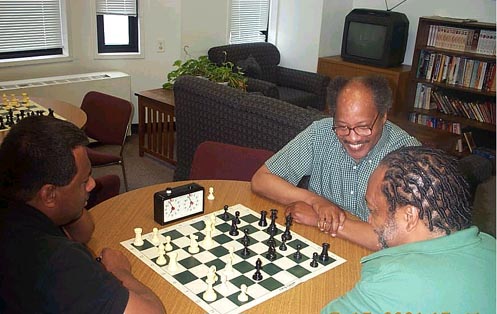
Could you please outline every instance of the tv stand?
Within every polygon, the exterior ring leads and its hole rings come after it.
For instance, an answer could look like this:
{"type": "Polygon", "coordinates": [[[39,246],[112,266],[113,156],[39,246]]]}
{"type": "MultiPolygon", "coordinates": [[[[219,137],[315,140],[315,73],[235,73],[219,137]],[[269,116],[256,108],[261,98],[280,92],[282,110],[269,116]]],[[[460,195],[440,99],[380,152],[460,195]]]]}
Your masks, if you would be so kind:
{"type": "MultiPolygon", "coordinates": [[[[339,76],[349,77],[375,74],[384,76],[389,82],[392,89],[393,103],[389,115],[399,116],[406,112],[407,87],[411,66],[403,65],[397,67],[385,68],[371,66],[345,61],[339,56],[331,56],[329,57],[323,57],[319,58],[317,72],[332,78],[339,76]]],[[[405,115],[403,118],[408,119],[405,115]]]]}

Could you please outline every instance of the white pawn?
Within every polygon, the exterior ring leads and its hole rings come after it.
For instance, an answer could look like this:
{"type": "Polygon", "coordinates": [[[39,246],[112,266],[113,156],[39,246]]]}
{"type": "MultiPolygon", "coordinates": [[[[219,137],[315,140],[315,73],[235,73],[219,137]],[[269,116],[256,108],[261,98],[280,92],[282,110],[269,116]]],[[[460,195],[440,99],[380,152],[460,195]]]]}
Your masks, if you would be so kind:
{"type": "Polygon", "coordinates": [[[172,252],[168,253],[168,255],[170,257],[170,261],[168,267],[168,271],[173,272],[177,271],[178,267],[177,266],[177,261],[178,253],[176,252],[172,252]]]}
{"type": "Polygon", "coordinates": [[[153,235],[151,241],[154,246],[156,246],[160,244],[160,242],[158,228],[155,228],[154,226],[153,231],[153,235]]]}
{"type": "Polygon", "coordinates": [[[165,239],[166,243],[165,241],[165,251],[168,252],[172,251],[173,249],[172,245],[171,244],[171,238],[170,236],[166,236],[165,239]]]}
{"type": "Polygon", "coordinates": [[[167,261],[164,255],[165,255],[165,251],[163,250],[162,249],[159,253],[159,255],[156,261],[157,264],[161,266],[165,265],[167,262],[167,261]]]}
{"type": "Polygon", "coordinates": [[[190,237],[190,245],[188,249],[188,251],[192,254],[198,253],[200,251],[197,240],[197,236],[193,234],[191,234],[190,237]]]}
{"type": "Polygon", "coordinates": [[[207,289],[203,294],[202,296],[205,301],[210,302],[214,301],[217,299],[217,295],[212,286],[212,282],[211,284],[208,284],[208,288],[207,289]]]}
{"type": "Polygon", "coordinates": [[[161,253],[165,253],[165,247],[163,243],[160,243],[158,246],[158,254],[160,255],[161,253]]]}
{"type": "Polygon", "coordinates": [[[228,256],[228,260],[225,266],[224,271],[225,274],[231,274],[233,271],[233,263],[232,258],[228,256]]]}
{"type": "Polygon", "coordinates": [[[239,295],[238,296],[238,300],[241,302],[247,302],[248,300],[247,290],[247,286],[244,284],[243,283],[240,287],[240,291],[241,291],[239,295]]]}
{"type": "Polygon", "coordinates": [[[215,197],[213,193],[214,193],[214,189],[213,187],[209,187],[209,193],[207,199],[210,200],[214,200],[215,198],[215,197]]]}
{"type": "Polygon", "coordinates": [[[142,228],[134,228],[135,235],[135,239],[133,243],[136,246],[141,246],[145,243],[144,242],[142,238],[142,228]]]}

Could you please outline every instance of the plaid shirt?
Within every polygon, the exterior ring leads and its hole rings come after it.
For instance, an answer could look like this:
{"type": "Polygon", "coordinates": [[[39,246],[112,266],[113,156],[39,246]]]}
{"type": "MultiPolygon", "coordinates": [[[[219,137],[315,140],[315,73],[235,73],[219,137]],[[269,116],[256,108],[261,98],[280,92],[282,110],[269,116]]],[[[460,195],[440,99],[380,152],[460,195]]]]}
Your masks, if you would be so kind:
{"type": "Polygon", "coordinates": [[[326,118],[314,122],[286,145],[278,152],[266,161],[266,165],[271,172],[283,178],[287,181],[295,185],[300,181],[303,176],[310,175],[309,190],[322,196],[365,221],[367,220],[369,213],[365,200],[365,195],[369,177],[384,156],[390,152],[404,146],[416,146],[420,144],[416,139],[394,124],[389,121],[384,125],[382,135],[375,147],[358,163],[350,157],[332,130],[333,118],[326,118]]]}

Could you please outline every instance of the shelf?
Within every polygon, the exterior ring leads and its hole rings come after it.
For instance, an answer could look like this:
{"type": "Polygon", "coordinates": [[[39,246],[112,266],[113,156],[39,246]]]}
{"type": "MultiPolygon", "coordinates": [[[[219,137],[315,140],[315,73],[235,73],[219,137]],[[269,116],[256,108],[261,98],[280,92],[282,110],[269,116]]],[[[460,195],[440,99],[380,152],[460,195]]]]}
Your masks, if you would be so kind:
{"type": "Polygon", "coordinates": [[[472,52],[455,50],[441,48],[423,45],[418,46],[420,47],[416,47],[416,49],[429,51],[432,52],[442,53],[448,55],[463,57],[471,59],[475,59],[475,60],[495,62],[497,56],[493,55],[481,54],[472,52]]]}
{"type": "Polygon", "coordinates": [[[477,89],[470,88],[459,86],[448,84],[436,82],[428,81],[430,80],[421,79],[417,78],[418,79],[415,79],[416,83],[422,83],[426,85],[435,86],[444,89],[448,89],[466,93],[479,94],[483,96],[495,97],[495,92],[489,91],[485,91],[477,89]]]}
{"type": "Polygon", "coordinates": [[[441,118],[446,121],[457,122],[467,126],[469,126],[485,130],[495,132],[496,126],[492,124],[480,122],[475,120],[469,119],[462,117],[444,114],[436,110],[429,110],[416,108],[412,108],[410,112],[414,112],[434,117],[441,118]]]}

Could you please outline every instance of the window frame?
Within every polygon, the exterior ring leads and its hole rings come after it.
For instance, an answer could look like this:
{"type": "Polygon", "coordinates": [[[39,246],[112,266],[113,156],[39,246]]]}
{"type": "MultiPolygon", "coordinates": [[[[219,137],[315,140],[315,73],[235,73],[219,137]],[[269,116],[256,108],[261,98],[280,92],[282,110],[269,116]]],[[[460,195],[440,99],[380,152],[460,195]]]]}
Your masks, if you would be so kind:
{"type": "Polygon", "coordinates": [[[139,32],[138,17],[128,16],[128,36],[130,41],[128,45],[106,45],[104,41],[104,32],[105,30],[104,15],[98,14],[96,15],[97,23],[96,21],[97,37],[97,51],[99,54],[112,53],[138,53],[140,48],[139,41],[139,32]]]}
{"type": "MultiPolygon", "coordinates": [[[[278,5],[277,0],[267,0],[268,4],[268,15],[266,23],[266,30],[257,30],[265,37],[264,41],[259,41],[261,42],[271,42],[275,34],[271,28],[274,24],[273,20],[275,17],[274,13],[275,13],[273,9],[275,4],[278,5]]],[[[232,30],[233,22],[232,18],[233,14],[233,5],[234,1],[232,0],[229,3],[228,14],[228,18],[227,43],[230,44],[239,43],[243,43],[258,42],[258,41],[232,41],[232,30]]],[[[244,1],[240,0],[238,1],[244,1]]]]}

